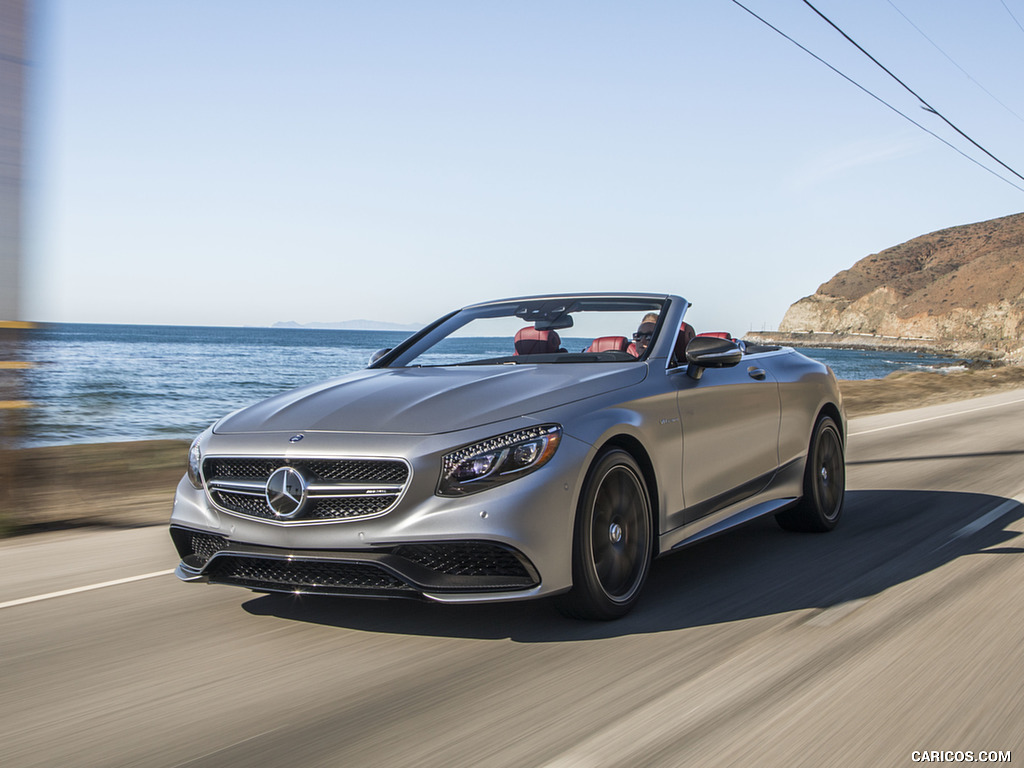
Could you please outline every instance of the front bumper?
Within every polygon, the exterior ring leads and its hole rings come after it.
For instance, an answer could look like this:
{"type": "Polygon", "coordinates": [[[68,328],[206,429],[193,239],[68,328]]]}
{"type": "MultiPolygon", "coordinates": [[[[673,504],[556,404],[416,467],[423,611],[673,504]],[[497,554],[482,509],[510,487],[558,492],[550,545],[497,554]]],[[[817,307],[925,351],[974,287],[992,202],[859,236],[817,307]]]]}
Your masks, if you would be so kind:
{"type": "MultiPolygon", "coordinates": [[[[493,425],[457,435],[426,436],[412,441],[406,436],[369,437],[310,432],[302,443],[303,456],[371,455],[401,457],[412,469],[410,482],[398,503],[383,515],[353,519],[280,522],[231,512],[217,505],[205,490],[195,488],[184,477],[178,487],[171,522],[171,534],[182,560],[176,572],[183,581],[232,584],[257,591],[386,597],[412,597],[447,602],[484,602],[525,599],[562,592],[571,587],[572,533],[581,471],[588,463],[593,446],[566,436],[552,460],[534,473],[495,488],[460,498],[440,497],[435,492],[441,456],[455,445],[469,443],[504,429],[493,425]]],[[[214,437],[207,449],[208,455],[254,455],[251,439],[214,437]]],[[[292,452],[286,459],[296,461],[303,458],[292,452]]]]}
{"type": "Polygon", "coordinates": [[[262,592],[387,597],[423,597],[443,601],[455,595],[533,591],[541,584],[537,571],[523,555],[512,548],[488,542],[453,542],[419,543],[352,551],[290,550],[231,542],[223,536],[172,526],[171,537],[182,559],[175,573],[182,581],[231,584],[262,592]]]}

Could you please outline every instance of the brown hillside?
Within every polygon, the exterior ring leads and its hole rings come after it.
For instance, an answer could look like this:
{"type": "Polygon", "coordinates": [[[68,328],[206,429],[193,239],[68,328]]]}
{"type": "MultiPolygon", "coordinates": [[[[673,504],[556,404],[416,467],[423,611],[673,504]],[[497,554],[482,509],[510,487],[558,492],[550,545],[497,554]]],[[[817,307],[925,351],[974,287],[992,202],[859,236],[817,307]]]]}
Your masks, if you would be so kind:
{"type": "Polygon", "coordinates": [[[902,337],[929,337],[955,348],[969,343],[986,345],[1006,351],[1021,348],[1024,328],[1024,213],[938,231],[866,257],[820,286],[817,292],[790,307],[779,330],[862,333],[902,337]]]}

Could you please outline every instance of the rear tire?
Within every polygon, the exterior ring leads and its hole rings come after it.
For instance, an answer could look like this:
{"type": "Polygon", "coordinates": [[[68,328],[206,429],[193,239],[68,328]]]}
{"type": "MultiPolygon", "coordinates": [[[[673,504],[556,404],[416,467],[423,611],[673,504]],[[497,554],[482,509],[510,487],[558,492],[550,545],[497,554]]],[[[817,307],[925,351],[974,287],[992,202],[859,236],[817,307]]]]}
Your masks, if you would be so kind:
{"type": "Polygon", "coordinates": [[[803,496],[794,507],[776,515],[777,522],[784,529],[794,531],[825,532],[833,530],[838,523],[843,510],[845,491],[845,458],[842,438],[836,422],[830,416],[821,416],[815,426],[809,447],[803,485],[803,496]]]}
{"type": "Polygon", "coordinates": [[[573,541],[573,588],[561,599],[560,610],[572,618],[605,620],[617,619],[629,612],[637,600],[649,572],[653,549],[653,531],[650,500],[641,469],[633,457],[624,450],[613,448],[600,454],[588,472],[576,514],[573,541]]]}

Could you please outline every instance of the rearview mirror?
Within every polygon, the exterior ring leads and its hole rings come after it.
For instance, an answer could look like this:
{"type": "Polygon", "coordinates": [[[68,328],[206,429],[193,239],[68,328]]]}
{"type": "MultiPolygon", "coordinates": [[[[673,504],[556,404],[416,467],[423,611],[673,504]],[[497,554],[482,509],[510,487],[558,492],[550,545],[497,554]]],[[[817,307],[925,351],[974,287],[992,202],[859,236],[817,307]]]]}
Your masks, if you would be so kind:
{"type": "Polygon", "coordinates": [[[563,316],[548,320],[537,320],[534,325],[535,329],[539,331],[550,330],[560,330],[573,327],[574,321],[571,315],[563,315],[563,316]]]}

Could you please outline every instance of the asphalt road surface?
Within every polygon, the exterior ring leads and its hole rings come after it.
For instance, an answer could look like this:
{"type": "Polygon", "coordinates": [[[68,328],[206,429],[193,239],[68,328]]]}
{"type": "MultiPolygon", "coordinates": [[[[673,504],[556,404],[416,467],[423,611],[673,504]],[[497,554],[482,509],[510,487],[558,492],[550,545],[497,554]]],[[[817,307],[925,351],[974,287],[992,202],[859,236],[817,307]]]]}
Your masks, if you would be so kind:
{"type": "Polygon", "coordinates": [[[854,420],[849,441],[849,487],[844,521],[833,534],[786,534],[770,518],[657,561],[638,610],[616,623],[584,623],[563,619],[548,602],[454,607],[416,603],[257,595],[232,587],[181,584],[169,573],[177,561],[164,528],[37,535],[0,543],[0,766],[217,766],[445,766],[910,766],[922,757],[1024,757],[1024,389],[958,403],[854,420]]]}

